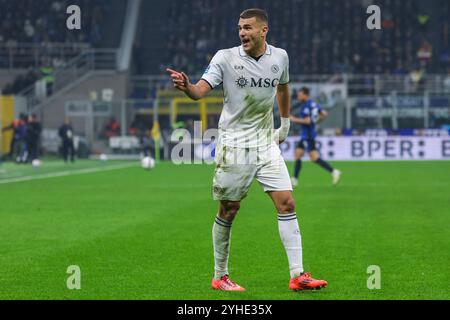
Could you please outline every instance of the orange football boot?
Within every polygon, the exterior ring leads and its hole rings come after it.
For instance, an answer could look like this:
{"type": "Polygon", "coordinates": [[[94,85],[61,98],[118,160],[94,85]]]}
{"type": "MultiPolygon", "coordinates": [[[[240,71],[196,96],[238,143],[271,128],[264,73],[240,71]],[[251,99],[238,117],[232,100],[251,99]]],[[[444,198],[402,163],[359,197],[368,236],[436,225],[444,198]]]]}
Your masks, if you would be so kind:
{"type": "Polygon", "coordinates": [[[289,285],[289,289],[294,291],[311,290],[319,290],[327,286],[328,285],[327,281],[321,280],[319,280],[312,278],[310,273],[304,273],[298,277],[294,279],[291,279],[289,285]]]}
{"type": "Polygon", "coordinates": [[[242,287],[230,280],[229,276],[225,275],[219,280],[215,280],[217,279],[213,278],[212,283],[211,287],[215,290],[227,291],[231,291],[242,292],[246,289],[242,287]]]}

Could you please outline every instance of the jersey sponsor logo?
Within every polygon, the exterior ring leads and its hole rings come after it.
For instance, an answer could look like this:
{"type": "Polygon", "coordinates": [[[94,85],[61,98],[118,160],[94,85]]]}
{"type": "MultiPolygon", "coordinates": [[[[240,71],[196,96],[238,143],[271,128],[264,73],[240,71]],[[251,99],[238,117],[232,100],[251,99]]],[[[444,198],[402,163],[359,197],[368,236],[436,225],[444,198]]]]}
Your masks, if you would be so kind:
{"type": "Polygon", "coordinates": [[[278,86],[279,82],[278,78],[273,79],[267,78],[261,78],[257,79],[252,77],[250,80],[242,76],[236,80],[237,87],[238,85],[241,89],[247,87],[250,83],[250,87],[255,88],[265,88],[274,87],[278,86]]]}
{"type": "Polygon", "coordinates": [[[263,88],[276,87],[279,83],[279,79],[277,78],[273,79],[267,78],[264,79],[260,78],[259,79],[251,78],[251,87],[258,87],[260,88],[265,87],[263,88]]]}
{"type": "Polygon", "coordinates": [[[269,87],[275,88],[280,83],[280,79],[276,78],[275,79],[265,78],[258,78],[260,79],[254,78],[250,78],[250,80],[244,77],[245,76],[240,76],[236,81],[237,86],[243,89],[249,85],[249,83],[251,88],[271,88],[269,87]]]}

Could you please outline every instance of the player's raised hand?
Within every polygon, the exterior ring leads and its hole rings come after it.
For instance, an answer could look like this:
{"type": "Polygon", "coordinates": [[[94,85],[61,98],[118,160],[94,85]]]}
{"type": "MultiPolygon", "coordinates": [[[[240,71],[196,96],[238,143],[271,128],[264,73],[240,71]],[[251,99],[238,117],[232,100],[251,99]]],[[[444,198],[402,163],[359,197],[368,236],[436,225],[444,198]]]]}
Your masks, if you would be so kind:
{"type": "Polygon", "coordinates": [[[188,87],[190,83],[188,76],[183,72],[179,72],[169,68],[165,69],[170,75],[172,79],[173,85],[175,88],[179,90],[184,92],[187,91],[188,87]]]}
{"type": "Polygon", "coordinates": [[[212,88],[206,81],[200,81],[196,84],[191,84],[188,76],[183,72],[181,72],[168,68],[166,70],[172,78],[173,87],[183,92],[190,98],[196,101],[203,98],[212,88]]]}

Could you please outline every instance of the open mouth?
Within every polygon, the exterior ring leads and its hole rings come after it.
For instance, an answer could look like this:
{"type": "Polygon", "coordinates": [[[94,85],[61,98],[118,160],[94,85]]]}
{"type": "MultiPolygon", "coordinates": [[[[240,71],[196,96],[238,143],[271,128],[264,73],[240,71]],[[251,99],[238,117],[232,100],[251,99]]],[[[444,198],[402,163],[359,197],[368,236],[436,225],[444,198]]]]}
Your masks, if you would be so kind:
{"type": "Polygon", "coordinates": [[[242,39],[241,41],[244,46],[245,46],[250,43],[250,39],[242,39]]]}

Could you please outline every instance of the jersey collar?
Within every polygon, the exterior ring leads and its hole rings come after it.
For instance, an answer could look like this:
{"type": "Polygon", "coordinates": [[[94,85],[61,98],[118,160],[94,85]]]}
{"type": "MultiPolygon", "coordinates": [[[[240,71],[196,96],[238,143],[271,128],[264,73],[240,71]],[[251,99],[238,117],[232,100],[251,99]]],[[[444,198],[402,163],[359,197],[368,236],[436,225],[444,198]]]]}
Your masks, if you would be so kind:
{"type": "MultiPolygon", "coordinates": [[[[242,44],[238,49],[239,49],[239,53],[241,57],[249,57],[249,55],[244,51],[243,46],[242,44]]],[[[266,41],[265,45],[266,43],[266,48],[265,55],[271,55],[272,51],[270,46],[266,41]]]]}

